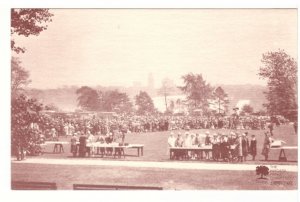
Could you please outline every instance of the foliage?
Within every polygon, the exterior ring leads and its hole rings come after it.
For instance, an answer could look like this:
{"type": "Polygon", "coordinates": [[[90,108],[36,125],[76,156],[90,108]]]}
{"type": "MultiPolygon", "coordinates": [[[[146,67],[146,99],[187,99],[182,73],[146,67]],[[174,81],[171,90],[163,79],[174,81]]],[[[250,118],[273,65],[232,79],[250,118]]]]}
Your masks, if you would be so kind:
{"type": "Polygon", "coordinates": [[[24,87],[30,83],[32,81],[30,80],[29,79],[29,73],[26,69],[21,66],[21,62],[18,58],[14,57],[12,57],[11,62],[11,93],[13,97],[24,91],[24,87]]]}
{"type": "Polygon", "coordinates": [[[96,90],[91,88],[87,86],[82,86],[81,88],[77,89],[76,93],[78,96],[77,100],[78,102],[78,107],[79,105],[82,109],[87,110],[95,111],[99,110],[100,100],[99,96],[96,90]]]}
{"type": "Polygon", "coordinates": [[[253,114],[254,110],[253,107],[247,104],[243,106],[241,110],[241,113],[253,114]]]}
{"type": "Polygon", "coordinates": [[[96,90],[87,86],[84,86],[80,88],[75,93],[79,95],[77,99],[78,101],[78,106],[85,110],[92,111],[111,111],[119,113],[129,113],[132,109],[132,104],[127,94],[125,93],[120,92],[117,90],[109,90],[104,92],[100,91],[96,91],[96,90]]]}
{"type": "Polygon", "coordinates": [[[262,55],[262,59],[263,67],[260,67],[259,76],[263,79],[268,79],[268,92],[265,92],[268,103],[264,105],[267,109],[268,112],[272,115],[282,115],[286,118],[291,119],[296,119],[297,115],[297,65],[296,61],[292,58],[283,50],[280,50],[276,52],[268,52],[262,55]]]}
{"type": "Polygon", "coordinates": [[[13,154],[18,155],[20,150],[24,151],[28,151],[32,155],[36,155],[40,150],[39,144],[40,140],[39,129],[38,131],[37,125],[43,125],[43,118],[39,113],[42,109],[42,104],[38,103],[35,99],[29,99],[22,94],[12,99],[11,118],[12,129],[11,127],[12,134],[11,138],[12,150],[13,154]]]}
{"type": "Polygon", "coordinates": [[[264,176],[270,175],[269,174],[269,168],[266,166],[264,166],[260,165],[262,166],[257,166],[256,169],[256,174],[259,175],[260,175],[260,179],[264,179],[263,175],[264,176]]]}
{"type": "Polygon", "coordinates": [[[54,104],[55,103],[51,103],[44,106],[45,111],[46,110],[50,110],[55,111],[57,112],[60,111],[59,107],[54,104]]]}
{"type": "Polygon", "coordinates": [[[216,88],[213,93],[213,97],[216,101],[218,105],[218,114],[221,114],[222,109],[224,113],[228,110],[228,105],[229,103],[228,96],[225,92],[222,87],[221,88],[220,86],[216,88]]]}
{"type": "Polygon", "coordinates": [[[155,110],[154,106],[153,101],[149,95],[148,96],[147,92],[141,91],[140,92],[135,98],[135,102],[138,108],[137,111],[137,113],[142,115],[146,114],[150,114],[155,112],[155,110]]]}
{"type": "MultiPolygon", "coordinates": [[[[47,22],[51,22],[52,21],[51,17],[54,15],[49,12],[49,9],[11,9],[11,35],[15,34],[20,35],[27,37],[31,35],[35,35],[36,36],[40,34],[40,32],[41,32],[47,29],[47,22]]],[[[17,47],[14,40],[12,38],[11,43],[11,48],[14,52],[18,53],[22,52],[23,53],[25,52],[25,48],[17,47]]]]}
{"type": "Polygon", "coordinates": [[[184,81],[184,86],[180,87],[179,87],[187,96],[187,100],[189,104],[189,105],[192,109],[201,108],[204,112],[209,107],[208,99],[211,98],[212,93],[212,89],[210,85],[211,84],[206,83],[201,74],[196,74],[195,76],[192,72],[188,74],[181,77],[184,81]]]}
{"type": "Polygon", "coordinates": [[[120,92],[117,90],[112,90],[114,91],[109,91],[105,92],[103,98],[102,97],[103,102],[103,106],[99,108],[101,108],[106,111],[112,111],[120,113],[129,112],[132,110],[132,104],[127,94],[125,93],[120,92]]]}

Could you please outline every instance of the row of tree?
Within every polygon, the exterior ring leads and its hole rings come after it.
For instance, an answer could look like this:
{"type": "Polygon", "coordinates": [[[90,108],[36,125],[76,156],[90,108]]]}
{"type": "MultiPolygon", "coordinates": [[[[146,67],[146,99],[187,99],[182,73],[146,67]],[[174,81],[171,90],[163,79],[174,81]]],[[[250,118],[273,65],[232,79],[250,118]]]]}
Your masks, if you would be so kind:
{"type": "Polygon", "coordinates": [[[135,104],[136,106],[135,109],[129,97],[126,93],[120,92],[117,90],[109,90],[104,92],[99,90],[97,90],[87,86],[84,86],[75,91],[78,96],[78,104],[83,110],[94,111],[113,111],[119,113],[129,113],[135,110],[137,114],[143,115],[144,114],[150,114],[155,112],[153,101],[149,95],[146,92],[142,91],[137,95],[135,97],[135,104]]]}
{"type": "MultiPolygon", "coordinates": [[[[97,90],[87,86],[83,86],[76,91],[78,98],[78,104],[83,110],[94,111],[113,111],[121,113],[128,113],[134,111],[139,114],[149,114],[156,112],[152,99],[147,92],[142,91],[134,97],[135,107],[132,103],[126,93],[120,92],[118,90],[104,91],[97,90]]],[[[191,73],[184,76],[183,77],[185,85],[179,88],[187,95],[187,99],[185,103],[191,110],[200,109],[204,111],[202,112],[207,112],[210,104],[214,104],[218,106],[218,113],[223,113],[227,110],[229,101],[228,96],[220,86],[214,89],[204,80],[201,74],[195,75],[191,73]]],[[[163,86],[162,91],[165,97],[166,112],[170,112],[174,108],[174,104],[172,101],[169,107],[167,104],[167,96],[170,88],[166,86],[163,86]]]]}

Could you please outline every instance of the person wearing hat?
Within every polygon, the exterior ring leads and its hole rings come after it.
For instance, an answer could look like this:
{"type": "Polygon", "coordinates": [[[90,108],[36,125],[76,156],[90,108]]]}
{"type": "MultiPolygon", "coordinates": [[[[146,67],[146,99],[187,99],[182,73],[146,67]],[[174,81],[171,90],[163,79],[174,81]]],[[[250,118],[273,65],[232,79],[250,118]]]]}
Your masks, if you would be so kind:
{"type": "MultiPolygon", "coordinates": [[[[211,139],[209,135],[210,135],[209,131],[206,131],[205,142],[204,141],[205,146],[207,146],[211,145],[211,139]]],[[[208,160],[210,158],[209,153],[209,151],[205,151],[205,158],[208,160]]]]}
{"type": "Polygon", "coordinates": [[[175,147],[176,137],[175,139],[174,134],[175,133],[171,132],[169,137],[168,140],[168,146],[171,147],[175,147]]]}
{"type": "Polygon", "coordinates": [[[244,132],[242,135],[242,149],[243,157],[243,161],[247,161],[246,160],[248,154],[249,146],[249,142],[247,136],[246,132],[245,134],[244,132]]]}
{"type": "Polygon", "coordinates": [[[73,134],[70,141],[71,141],[71,152],[73,155],[73,157],[76,157],[77,155],[77,143],[78,139],[76,135],[77,135],[77,133],[73,133],[73,134]]]}
{"type": "Polygon", "coordinates": [[[234,145],[236,141],[236,134],[234,132],[230,132],[230,138],[229,136],[228,141],[230,145],[234,145]]]}
{"type": "MultiPolygon", "coordinates": [[[[192,144],[192,142],[191,135],[187,132],[184,134],[186,135],[184,141],[184,147],[189,148],[191,148],[192,144]]],[[[191,153],[190,151],[186,151],[184,155],[186,159],[192,158],[191,157],[191,153]]]]}
{"type": "Polygon", "coordinates": [[[270,150],[270,145],[272,141],[270,137],[271,136],[269,132],[267,130],[265,133],[265,137],[263,145],[262,155],[266,156],[265,157],[265,161],[269,160],[268,159],[268,155],[270,150]]]}
{"type": "Polygon", "coordinates": [[[254,162],[255,158],[255,157],[257,153],[257,142],[255,136],[255,135],[250,136],[252,137],[250,143],[249,151],[252,156],[252,159],[254,162]]]}
{"type": "MultiPolygon", "coordinates": [[[[171,132],[169,137],[168,138],[168,152],[171,150],[169,148],[175,147],[176,137],[175,139],[174,134],[175,133],[171,132]]],[[[174,153],[170,153],[170,159],[174,159],[174,153]]]]}
{"type": "Polygon", "coordinates": [[[219,157],[219,146],[220,142],[217,134],[215,133],[214,133],[212,141],[211,140],[212,146],[212,154],[213,160],[218,161],[219,157]]]}
{"type": "Polygon", "coordinates": [[[225,161],[227,161],[229,158],[229,150],[230,146],[229,144],[227,135],[223,134],[222,135],[220,146],[220,148],[221,158],[225,161]]]}
{"type": "Polygon", "coordinates": [[[243,143],[243,138],[241,134],[238,134],[237,143],[237,148],[236,146],[237,151],[238,159],[239,162],[243,162],[243,145],[242,141],[243,143]]]}
{"type": "MultiPolygon", "coordinates": [[[[180,133],[178,133],[178,137],[176,139],[175,143],[175,147],[183,147],[183,139],[180,133]]],[[[185,153],[181,151],[177,151],[175,152],[174,153],[174,158],[179,160],[179,159],[183,158],[184,154],[185,153]]]]}
{"type": "Polygon", "coordinates": [[[86,145],[87,141],[87,139],[86,135],[82,132],[80,137],[79,140],[80,144],[79,145],[79,156],[81,157],[85,157],[87,149],[86,145]]]}
{"type": "MultiPolygon", "coordinates": [[[[111,144],[113,141],[113,134],[112,133],[108,133],[105,139],[106,144],[111,144]]],[[[106,148],[106,151],[107,155],[111,156],[113,151],[113,148],[106,148]]]]}
{"type": "Polygon", "coordinates": [[[51,136],[53,141],[58,141],[58,137],[56,129],[53,127],[51,130],[51,136]]]}

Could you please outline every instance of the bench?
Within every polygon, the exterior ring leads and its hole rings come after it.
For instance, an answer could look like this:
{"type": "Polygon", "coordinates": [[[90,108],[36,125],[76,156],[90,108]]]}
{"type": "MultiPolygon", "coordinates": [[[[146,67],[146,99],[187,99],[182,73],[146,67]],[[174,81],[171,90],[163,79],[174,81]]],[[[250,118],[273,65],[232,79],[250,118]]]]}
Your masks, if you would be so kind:
{"type": "Polygon", "coordinates": [[[112,185],[101,185],[83,184],[73,184],[73,190],[163,190],[163,188],[161,187],[154,187],[136,186],[130,186],[112,185]]]}
{"type": "Polygon", "coordinates": [[[36,182],[18,181],[12,181],[11,186],[12,190],[57,190],[57,188],[56,183],[42,182],[36,182]]]}

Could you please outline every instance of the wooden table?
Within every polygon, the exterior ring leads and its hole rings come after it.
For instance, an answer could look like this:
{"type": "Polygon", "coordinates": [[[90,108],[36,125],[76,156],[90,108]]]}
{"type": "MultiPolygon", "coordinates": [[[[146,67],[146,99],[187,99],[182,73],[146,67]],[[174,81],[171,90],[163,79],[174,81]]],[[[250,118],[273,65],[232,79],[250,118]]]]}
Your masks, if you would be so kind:
{"type": "Polygon", "coordinates": [[[86,146],[87,147],[91,148],[92,151],[97,148],[102,149],[100,148],[105,149],[110,148],[114,151],[112,151],[114,154],[114,158],[116,155],[116,151],[120,153],[120,155],[124,157],[125,159],[125,154],[124,149],[131,149],[129,148],[137,149],[137,156],[143,156],[143,149],[144,145],[140,144],[129,144],[125,146],[125,145],[120,146],[118,143],[104,144],[102,144],[98,142],[93,142],[95,143],[87,143],[86,146]]]}
{"type": "Polygon", "coordinates": [[[277,160],[282,161],[287,161],[287,156],[286,158],[285,150],[296,150],[299,148],[296,146],[284,146],[280,147],[272,147],[269,149],[274,150],[279,150],[280,148],[279,159],[277,160]]]}
{"type": "Polygon", "coordinates": [[[142,144],[129,144],[127,148],[130,148],[137,149],[137,156],[139,157],[141,153],[141,156],[143,156],[143,151],[144,145],[142,144]]]}
{"type": "Polygon", "coordinates": [[[63,145],[65,144],[69,144],[69,142],[59,141],[46,141],[42,144],[40,145],[47,145],[52,144],[54,145],[53,149],[53,153],[63,153],[64,151],[63,145]]]}

